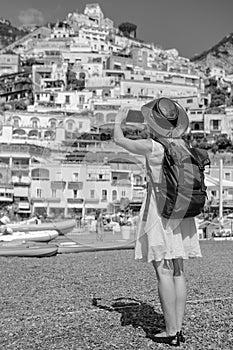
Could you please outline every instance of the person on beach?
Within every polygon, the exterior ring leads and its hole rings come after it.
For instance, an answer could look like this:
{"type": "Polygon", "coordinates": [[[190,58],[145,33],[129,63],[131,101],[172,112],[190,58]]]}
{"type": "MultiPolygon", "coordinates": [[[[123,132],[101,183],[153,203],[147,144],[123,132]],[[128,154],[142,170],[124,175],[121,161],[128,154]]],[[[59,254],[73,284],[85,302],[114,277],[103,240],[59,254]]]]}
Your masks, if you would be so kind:
{"type": "Polygon", "coordinates": [[[101,241],[103,241],[104,233],[104,229],[103,216],[101,211],[98,211],[96,214],[96,240],[101,241]]]}
{"type": "MultiPolygon", "coordinates": [[[[146,195],[141,207],[137,228],[135,251],[135,259],[152,263],[155,270],[158,282],[158,293],[165,321],[165,330],[158,334],[153,335],[154,341],[179,346],[181,342],[186,342],[182,332],[182,327],[186,303],[186,285],[184,271],[183,260],[192,257],[201,257],[200,247],[194,218],[176,219],[166,219],[159,215],[154,192],[151,193],[146,195]]],[[[115,119],[114,134],[115,143],[131,153],[143,155],[149,164],[152,172],[152,176],[155,183],[159,181],[164,153],[164,149],[162,145],[156,141],[159,137],[172,139],[176,144],[182,145],[184,141],[182,137],[188,127],[189,123],[188,117],[185,111],[179,104],[172,100],[167,98],[160,98],[143,106],[141,110],[150,136],[146,139],[133,140],[125,137],[122,130],[122,125],[125,121],[128,113],[129,108],[124,108],[120,109],[115,119]]]]}

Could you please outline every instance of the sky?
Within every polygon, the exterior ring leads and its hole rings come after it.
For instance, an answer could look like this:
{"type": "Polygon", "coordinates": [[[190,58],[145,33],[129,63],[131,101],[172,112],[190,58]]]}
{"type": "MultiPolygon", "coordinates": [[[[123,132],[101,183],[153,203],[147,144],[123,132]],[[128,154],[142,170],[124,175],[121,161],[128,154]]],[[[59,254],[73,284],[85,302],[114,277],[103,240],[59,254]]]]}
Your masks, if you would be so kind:
{"type": "Polygon", "coordinates": [[[105,16],[113,20],[116,27],[123,22],[130,22],[137,25],[137,37],[147,42],[152,42],[166,49],[176,48],[182,56],[190,58],[197,54],[199,54],[216,44],[225,36],[233,32],[233,22],[232,18],[233,10],[233,0],[124,0],[100,0],[95,1],[73,0],[10,0],[0,1],[0,16],[9,19],[13,25],[18,26],[24,24],[35,23],[41,25],[48,22],[54,22],[58,19],[63,20],[68,13],[78,10],[79,13],[83,13],[86,3],[98,2],[105,16]]]}

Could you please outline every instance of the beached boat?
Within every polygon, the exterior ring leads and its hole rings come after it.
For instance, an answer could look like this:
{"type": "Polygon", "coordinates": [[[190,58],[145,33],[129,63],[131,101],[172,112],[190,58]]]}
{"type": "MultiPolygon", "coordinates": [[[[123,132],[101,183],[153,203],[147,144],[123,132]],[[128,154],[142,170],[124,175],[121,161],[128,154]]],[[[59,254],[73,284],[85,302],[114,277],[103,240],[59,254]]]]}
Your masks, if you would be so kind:
{"type": "Polygon", "coordinates": [[[53,256],[57,254],[58,248],[56,245],[43,244],[21,243],[14,243],[10,242],[0,243],[0,256],[3,257],[41,257],[48,257],[53,256]]]}
{"type": "Polygon", "coordinates": [[[230,236],[226,237],[222,236],[220,237],[213,237],[212,240],[221,242],[224,241],[233,241],[233,237],[232,236],[228,237],[230,236]]]}
{"type": "Polygon", "coordinates": [[[44,242],[48,242],[52,240],[57,237],[58,237],[59,233],[55,230],[46,230],[44,231],[28,231],[24,232],[18,231],[19,232],[14,232],[11,234],[0,235],[0,242],[5,242],[20,241],[18,240],[23,241],[44,242]]]}
{"type": "Polygon", "coordinates": [[[41,231],[56,230],[60,235],[64,235],[72,231],[75,226],[75,220],[69,220],[45,222],[44,222],[37,224],[33,222],[32,223],[30,222],[21,224],[20,222],[18,223],[7,224],[7,227],[9,227],[14,231],[22,232],[31,231],[41,231]]]}
{"type": "Polygon", "coordinates": [[[135,245],[135,242],[128,242],[120,244],[117,245],[112,243],[108,244],[96,245],[84,245],[71,242],[63,242],[58,245],[58,253],[62,254],[65,253],[70,253],[89,252],[104,251],[113,250],[134,249],[135,245]]]}

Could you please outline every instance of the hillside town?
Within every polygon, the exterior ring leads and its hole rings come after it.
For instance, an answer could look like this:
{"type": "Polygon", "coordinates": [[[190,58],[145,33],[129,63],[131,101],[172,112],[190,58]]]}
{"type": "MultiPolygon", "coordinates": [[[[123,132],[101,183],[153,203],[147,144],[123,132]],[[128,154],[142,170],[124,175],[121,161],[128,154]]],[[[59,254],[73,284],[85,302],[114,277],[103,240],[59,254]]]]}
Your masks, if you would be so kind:
{"type": "Polygon", "coordinates": [[[149,1],[102,0],[97,3],[82,1],[9,1],[0,2],[0,235],[1,293],[0,350],[165,350],[174,348],[186,350],[233,350],[232,265],[233,237],[233,60],[232,1],[149,1]]]}
{"type": "MultiPolygon", "coordinates": [[[[122,23],[117,29],[111,19],[106,18],[98,3],[86,5],[83,13],[74,12],[68,14],[64,20],[51,25],[33,28],[26,34],[7,46],[1,48],[0,55],[0,204],[2,209],[7,207],[14,219],[20,220],[37,215],[52,218],[73,218],[89,216],[98,209],[108,213],[117,213],[121,208],[122,201],[128,200],[130,209],[134,213],[138,213],[144,197],[146,184],[144,158],[139,156],[131,155],[113,142],[113,127],[116,115],[120,107],[130,106],[132,113],[132,121],[125,125],[125,132],[129,138],[144,137],[143,123],[135,122],[135,118],[140,116],[140,107],[148,101],[164,96],[174,99],[184,107],[190,119],[190,124],[187,135],[193,144],[209,150],[211,161],[210,174],[218,178],[220,157],[224,163],[224,179],[233,180],[232,154],[233,144],[233,107],[232,98],[233,75],[216,66],[205,69],[187,58],[181,57],[175,48],[165,50],[154,43],[147,43],[137,38],[137,26],[130,23],[122,23]]],[[[224,208],[233,208],[233,190],[224,190],[224,208]]],[[[218,200],[218,191],[210,191],[213,206],[218,200]]],[[[10,25],[7,20],[1,19],[1,24],[10,25]]]]}

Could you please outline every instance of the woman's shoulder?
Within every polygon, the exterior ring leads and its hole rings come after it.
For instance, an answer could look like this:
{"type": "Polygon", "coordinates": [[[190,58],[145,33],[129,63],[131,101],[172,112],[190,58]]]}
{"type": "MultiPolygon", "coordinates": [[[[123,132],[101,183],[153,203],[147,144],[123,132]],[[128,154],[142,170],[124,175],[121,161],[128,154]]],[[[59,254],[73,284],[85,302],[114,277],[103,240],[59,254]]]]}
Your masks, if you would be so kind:
{"type": "Polygon", "coordinates": [[[161,143],[158,143],[160,142],[153,139],[150,139],[152,143],[152,152],[151,152],[153,156],[156,156],[163,155],[164,151],[164,148],[161,143]]]}

